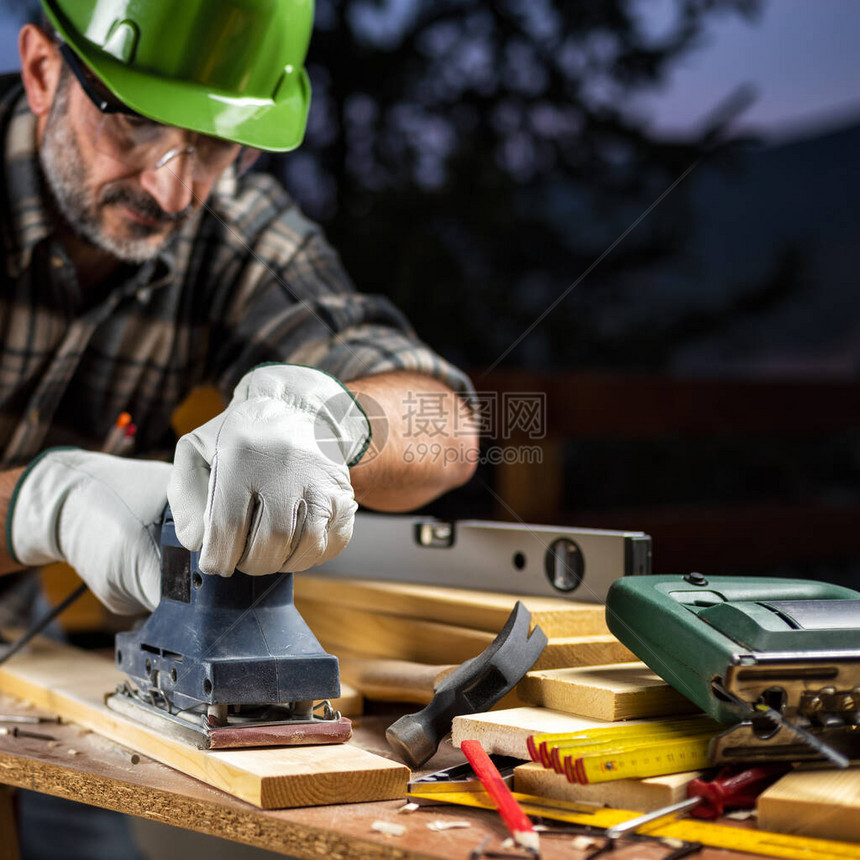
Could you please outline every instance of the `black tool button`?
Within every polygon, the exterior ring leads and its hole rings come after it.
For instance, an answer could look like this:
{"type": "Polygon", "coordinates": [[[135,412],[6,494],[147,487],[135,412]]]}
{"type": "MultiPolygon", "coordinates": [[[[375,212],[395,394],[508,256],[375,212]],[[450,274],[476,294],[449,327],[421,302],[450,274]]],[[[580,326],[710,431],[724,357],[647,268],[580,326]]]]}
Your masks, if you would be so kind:
{"type": "Polygon", "coordinates": [[[692,572],[684,576],[685,581],[692,585],[701,586],[708,586],[708,581],[702,573],[698,572],[692,572]]]}

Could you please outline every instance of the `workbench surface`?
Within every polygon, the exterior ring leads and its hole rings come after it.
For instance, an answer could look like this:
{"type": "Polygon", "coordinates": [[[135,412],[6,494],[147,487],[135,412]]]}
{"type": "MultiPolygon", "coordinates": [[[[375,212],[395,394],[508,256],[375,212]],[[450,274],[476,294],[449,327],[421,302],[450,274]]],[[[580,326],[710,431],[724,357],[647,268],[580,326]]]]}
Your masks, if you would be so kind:
{"type": "MultiPolygon", "coordinates": [[[[146,757],[133,762],[132,752],[78,726],[47,724],[34,729],[55,736],[58,743],[0,735],[0,783],[36,790],[277,852],[297,858],[390,858],[394,860],[465,860],[486,837],[491,837],[486,849],[498,851],[508,834],[496,813],[448,806],[427,807],[410,814],[398,814],[404,800],[264,811],[146,757]],[[406,825],[405,835],[393,837],[371,831],[372,824],[379,820],[406,825]],[[469,821],[469,828],[436,832],[426,829],[429,823],[443,819],[469,821]]],[[[392,715],[360,717],[354,721],[356,740],[372,752],[390,756],[382,734],[392,715]]],[[[571,834],[541,835],[544,860],[578,860],[588,853],[571,848],[571,834]]],[[[636,842],[605,856],[624,858],[663,858],[668,848],[636,842]]],[[[448,746],[432,760],[433,770],[461,762],[460,753],[448,746]]],[[[752,856],[708,849],[694,855],[702,860],[725,860],[752,856]]],[[[0,695],[0,708],[4,713],[27,712],[17,700],[0,695]]]]}

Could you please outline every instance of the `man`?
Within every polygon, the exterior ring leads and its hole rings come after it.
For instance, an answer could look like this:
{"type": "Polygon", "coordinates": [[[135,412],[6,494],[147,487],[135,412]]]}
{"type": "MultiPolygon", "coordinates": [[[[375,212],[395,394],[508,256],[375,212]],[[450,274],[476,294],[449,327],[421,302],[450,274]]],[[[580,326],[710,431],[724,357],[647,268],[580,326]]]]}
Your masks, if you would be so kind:
{"type": "Polygon", "coordinates": [[[102,600],[119,612],[157,603],[157,563],[148,526],[161,514],[168,478],[167,466],[133,460],[124,463],[86,452],[39,452],[62,443],[97,450],[120,412],[129,411],[139,427],[136,453],[150,455],[168,447],[170,413],[196,382],[215,381],[232,401],[223,415],[179,442],[169,493],[181,540],[200,552],[204,571],[228,576],[235,567],[253,574],[305,569],[336,554],[350,538],[355,501],[382,510],[404,510],[421,504],[470,477],[474,445],[457,392],[468,391],[466,379],[416,340],[398,313],[384,300],[355,294],[316,226],[306,221],[270,177],[237,175],[253,147],[286,151],[302,138],[310,95],[303,65],[311,21],[308,2],[234,4],[231,0],[174,5],[163,1],[106,4],[43,0],[55,35],[28,24],[19,36],[24,94],[7,87],[2,110],[6,149],[6,287],[4,291],[0,431],[5,465],[31,464],[2,474],[9,514],[3,570],[61,559],[72,562],[102,600]],[[444,397],[443,431],[431,441],[447,446],[447,455],[404,463],[406,438],[410,392],[444,397]],[[375,457],[364,457],[375,431],[388,438],[375,457]],[[369,418],[344,391],[354,395],[377,407],[369,418]]]}
{"type": "Polygon", "coordinates": [[[0,547],[0,573],[55,561],[69,561],[107,607],[122,613],[150,609],[159,601],[159,561],[154,530],[169,496],[182,543],[199,551],[205,573],[301,571],[340,552],[351,534],[356,501],[379,510],[407,510],[463,482],[472,474],[475,443],[460,396],[470,391],[467,379],[417,340],[402,317],[385,299],[356,294],[318,228],[303,217],[283,190],[268,176],[242,173],[257,150],[287,151],[301,143],[311,94],[303,65],[313,17],[310,0],[148,0],[42,0],[50,27],[25,26],[20,33],[21,83],[6,80],[0,93],[0,141],[5,149],[0,194],[4,208],[0,362],[0,511],[7,525],[0,547]],[[224,413],[178,442],[174,467],[146,458],[171,455],[170,415],[194,385],[213,381],[231,401],[224,413]],[[98,453],[120,413],[130,412],[138,427],[130,459],[98,453]],[[429,396],[437,406],[427,439],[411,435],[410,403],[429,396]],[[426,440],[436,446],[433,458],[403,457],[404,448],[426,440]]]}

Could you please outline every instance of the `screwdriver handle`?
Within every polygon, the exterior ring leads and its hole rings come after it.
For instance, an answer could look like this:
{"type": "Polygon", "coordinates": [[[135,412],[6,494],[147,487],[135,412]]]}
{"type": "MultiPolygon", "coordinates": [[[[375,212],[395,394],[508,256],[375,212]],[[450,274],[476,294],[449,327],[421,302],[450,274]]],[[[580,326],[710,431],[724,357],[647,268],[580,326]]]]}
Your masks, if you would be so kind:
{"type": "Polygon", "coordinates": [[[701,801],[690,813],[693,817],[712,820],[721,816],[726,809],[739,808],[753,808],[757,796],[793,767],[787,762],[776,762],[757,766],[732,765],[722,768],[714,779],[709,781],[698,779],[691,781],[687,787],[688,798],[699,797],[701,801]]]}

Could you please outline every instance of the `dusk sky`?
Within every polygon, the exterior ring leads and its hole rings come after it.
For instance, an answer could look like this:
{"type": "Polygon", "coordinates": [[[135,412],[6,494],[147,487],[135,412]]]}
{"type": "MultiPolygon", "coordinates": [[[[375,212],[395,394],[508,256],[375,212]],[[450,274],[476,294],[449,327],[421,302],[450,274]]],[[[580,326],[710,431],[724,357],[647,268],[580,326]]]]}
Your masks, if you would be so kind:
{"type": "MultiPolygon", "coordinates": [[[[811,135],[820,130],[860,121],[860,54],[855,43],[860,29],[860,2],[855,0],[766,0],[760,19],[752,24],[733,14],[712,20],[704,45],[678,64],[665,87],[642,98],[641,109],[652,118],[655,127],[675,133],[694,129],[711,108],[740,85],[751,82],[758,90],[758,100],[745,112],[742,124],[777,138],[811,135]]],[[[6,13],[0,13],[0,67],[10,70],[17,67],[17,23],[6,13]]],[[[674,0],[633,0],[635,7],[656,34],[670,23],[674,0]]],[[[412,0],[388,0],[387,9],[374,13],[381,18],[401,16],[412,0]]]]}
{"type": "MultiPolygon", "coordinates": [[[[741,124],[778,137],[799,135],[860,120],[860,53],[857,49],[857,35],[860,31],[860,3],[855,0],[767,0],[760,19],[752,24],[735,14],[712,20],[705,44],[676,66],[667,86],[644,102],[657,127],[680,132],[692,126],[707,110],[741,84],[751,82],[758,90],[758,98],[745,114],[741,124]]],[[[671,0],[640,0],[639,5],[648,19],[658,26],[673,6],[671,0]]]]}

